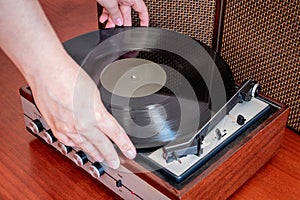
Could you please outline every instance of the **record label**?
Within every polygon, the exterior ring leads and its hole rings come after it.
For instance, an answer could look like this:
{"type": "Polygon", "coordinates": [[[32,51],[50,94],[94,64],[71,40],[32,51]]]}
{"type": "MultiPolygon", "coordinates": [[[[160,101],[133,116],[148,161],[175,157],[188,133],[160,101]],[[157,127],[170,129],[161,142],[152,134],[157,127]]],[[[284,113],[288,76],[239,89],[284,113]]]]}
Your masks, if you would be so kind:
{"type": "Polygon", "coordinates": [[[166,73],[161,66],[154,62],[145,59],[137,58],[129,58],[127,59],[118,60],[106,66],[103,70],[100,75],[100,80],[103,87],[110,92],[116,95],[127,97],[140,97],[147,96],[153,94],[161,89],[165,85],[166,81],[166,73]]]}

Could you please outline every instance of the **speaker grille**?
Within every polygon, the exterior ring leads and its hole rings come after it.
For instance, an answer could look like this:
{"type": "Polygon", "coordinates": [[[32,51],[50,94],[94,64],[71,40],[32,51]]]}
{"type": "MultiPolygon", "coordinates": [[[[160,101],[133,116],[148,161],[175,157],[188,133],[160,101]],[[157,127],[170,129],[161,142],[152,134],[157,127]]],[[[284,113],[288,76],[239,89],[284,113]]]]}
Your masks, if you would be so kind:
{"type": "Polygon", "coordinates": [[[257,80],[264,87],[262,92],[288,105],[291,109],[291,111],[287,125],[300,132],[300,55],[299,36],[300,6],[299,1],[277,1],[235,0],[229,0],[226,5],[223,34],[221,53],[223,58],[227,61],[233,72],[236,81],[241,82],[250,78],[257,80]]]}

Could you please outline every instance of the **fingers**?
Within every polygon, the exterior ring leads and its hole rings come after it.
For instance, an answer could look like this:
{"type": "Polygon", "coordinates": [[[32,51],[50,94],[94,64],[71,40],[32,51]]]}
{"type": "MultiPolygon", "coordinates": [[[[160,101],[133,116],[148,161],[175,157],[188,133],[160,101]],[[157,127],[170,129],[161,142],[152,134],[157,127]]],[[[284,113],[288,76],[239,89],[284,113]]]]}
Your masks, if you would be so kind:
{"type": "Polygon", "coordinates": [[[99,19],[100,23],[103,23],[109,19],[109,14],[105,8],[103,8],[101,15],[99,19]]]}
{"type": "MultiPolygon", "coordinates": [[[[103,6],[105,8],[109,15],[111,19],[116,25],[121,26],[123,25],[123,18],[120,10],[118,4],[117,0],[97,0],[97,2],[103,6]]],[[[105,19],[105,15],[103,18],[105,19]]]]}
{"type": "Polygon", "coordinates": [[[137,0],[133,2],[132,7],[137,13],[138,11],[140,21],[140,25],[143,26],[148,26],[149,24],[149,16],[147,8],[143,0],[137,0]]]}
{"type": "Polygon", "coordinates": [[[88,141],[91,139],[87,138],[82,138],[84,137],[79,135],[79,137],[81,137],[84,142],[82,145],[82,151],[83,149],[86,153],[97,161],[100,162],[102,162],[104,159],[100,151],[99,152],[99,148],[93,144],[88,141]]]}
{"type": "Polygon", "coordinates": [[[95,129],[84,135],[86,141],[83,145],[85,151],[92,157],[98,161],[102,161],[105,160],[111,168],[116,169],[120,166],[120,161],[117,153],[113,145],[109,139],[103,134],[98,132],[100,131],[96,127],[95,129]]]}
{"type": "Polygon", "coordinates": [[[131,10],[131,7],[129,6],[125,6],[121,5],[120,8],[121,12],[123,16],[124,26],[132,26],[131,10]]]}
{"type": "Polygon", "coordinates": [[[104,114],[103,111],[98,111],[96,114],[96,119],[98,122],[98,127],[100,131],[106,134],[106,136],[110,138],[119,148],[122,152],[127,158],[132,159],[136,156],[136,150],[134,146],[128,136],[124,130],[112,116],[111,116],[106,110],[104,114]]]}
{"type": "MultiPolygon", "coordinates": [[[[109,166],[114,169],[118,168],[120,164],[120,161],[117,153],[112,143],[103,132],[99,130],[100,129],[96,127],[94,127],[89,129],[83,130],[81,132],[65,134],[55,131],[54,134],[57,139],[64,144],[68,146],[76,146],[80,148],[90,156],[97,161],[101,162],[104,160],[106,160],[109,166]]],[[[115,125],[113,122],[114,125],[108,125],[104,130],[113,130],[115,125]]],[[[134,157],[131,153],[128,157],[132,159],[134,157]]],[[[123,149],[127,149],[125,146],[123,149]]],[[[104,123],[106,122],[101,122],[104,123]]]]}
{"type": "MultiPolygon", "coordinates": [[[[89,155],[98,161],[106,160],[109,166],[114,169],[118,168],[120,164],[120,161],[117,153],[112,143],[109,138],[117,145],[127,158],[133,159],[136,155],[135,147],[133,145],[125,132],[117,122],[110,114],[103,110],[101,110],[101,115],[97,111],[96,116],[97,126],[91,128],[78,134],[82,143],[81,146],[89,155]]],[[[103,109],[100,106],[99,109],[103,109]]]]}
{"type": "Polygon", "coordinates": [[[106,25],[106,28],[111,28],[115,27],[115,24],[111,18],[109,18],[106,25]]]}
{"type": "Polygon", "coordinates": [[[53,131],[52,129],[52,131],[54,135],[59,141],[68,146],[77,146],[79,145],[70,138],[72,137],[69,137],[64,134],[57,131],[53,131]]]}
{"type": "Polygon", "coordinates": [[[99,19],[100,23],[102,23],[107,22],[105,28],[111,28],[115,27],[115,24],[111,17],[110,17],[108,12],[104,7],[101,15],[99,19]]]}
{"type": "Polygon", "coordinates": [[[103,6],[103,11],[99,19],[100,22],[103,23],[106,21],[109,23],[106,27],[114,27],[115,25],[122,26],[122,25],[126,26],[130,26],[132,25],[131,12],[131,8],[132,8],[137,12],[138,12],[139,17],[141,26],[148,26],[149,24],[149,17],[147,8],[143,0],[97,0],[97,2],[103,6]]]}

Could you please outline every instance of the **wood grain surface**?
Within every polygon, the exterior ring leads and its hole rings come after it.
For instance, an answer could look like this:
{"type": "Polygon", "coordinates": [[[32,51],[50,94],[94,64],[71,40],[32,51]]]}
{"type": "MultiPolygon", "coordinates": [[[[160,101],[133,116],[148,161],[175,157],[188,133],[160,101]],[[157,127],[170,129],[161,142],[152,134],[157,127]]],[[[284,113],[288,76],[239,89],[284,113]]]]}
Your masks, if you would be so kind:
{"type": "MultiPolygon", "coordinates": [[[[0,134],[0,199],[117,199],[118,197],[89,175],[55,150],[51,148],[44,142],[37,139],[26,131],[23,116],[18,89],[26,83],[24,79],[18,70],[2,51],[0,51],[0,134]]],[[[277,154],[248,181],[229,198],[231,199],[300,199],[300,136],[286,128],[282,144],[277,154]]],[[[97,29],[96,4],[94,0],[41,0],[44,9],[62,42],[75,36],[97,29]]]]}

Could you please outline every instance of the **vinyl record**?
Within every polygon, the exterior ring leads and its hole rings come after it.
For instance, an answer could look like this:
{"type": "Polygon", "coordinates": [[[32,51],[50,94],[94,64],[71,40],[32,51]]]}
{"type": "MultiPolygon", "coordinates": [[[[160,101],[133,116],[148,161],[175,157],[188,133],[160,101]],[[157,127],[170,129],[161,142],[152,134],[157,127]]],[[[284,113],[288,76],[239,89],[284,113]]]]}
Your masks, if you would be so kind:
{"type": "Polygon", "coordinates": [[[136,147],[143,149],[159,147],[179,138],[189,138],[199,130],[211,117],[217,111],[221,108],[234,92],[234,81],[230,69],[222,59],[205,45],[189,37],[172,31],[153,28],[137,28],[125,27],[96,31],[76,38],[64,44],[70,55],[77,61],[96,83],[99,89],[103,103],[107,109],[117,120],[127,133],[136,147]]]}

